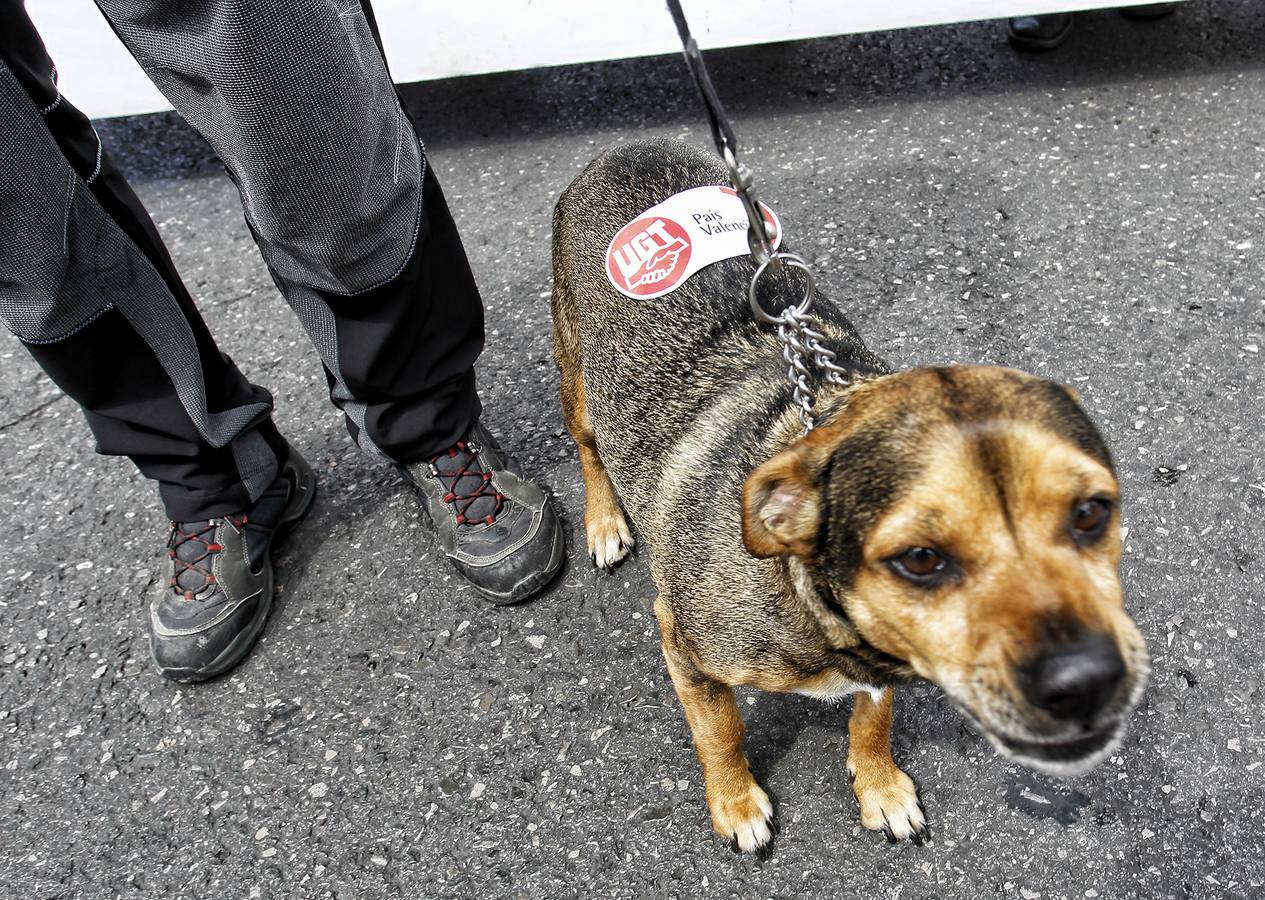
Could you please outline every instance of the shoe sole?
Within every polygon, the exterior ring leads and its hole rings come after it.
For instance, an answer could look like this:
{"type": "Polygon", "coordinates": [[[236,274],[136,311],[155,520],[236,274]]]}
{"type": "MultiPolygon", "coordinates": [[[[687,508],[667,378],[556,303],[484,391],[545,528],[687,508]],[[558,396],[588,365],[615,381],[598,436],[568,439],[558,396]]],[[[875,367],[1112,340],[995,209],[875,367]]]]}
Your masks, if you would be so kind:
{"type": "Polygon", "coordinates": [[[263,593],[263,599],[254,618],[213,661],[199,668],[164,668],[154,660],[155,665],[166,678],[181,683],[194,683],[208,680],[223,674],[236,667],[250,651],[263,629],[270,614],[274,592],[274,583],[271,559],[273,548],[287,537],[310,511],[317,491],[317,483],[311,467],[296,453],[298,474],[296,494],[270,539],[266,556],[268,576],[263,593]]]}

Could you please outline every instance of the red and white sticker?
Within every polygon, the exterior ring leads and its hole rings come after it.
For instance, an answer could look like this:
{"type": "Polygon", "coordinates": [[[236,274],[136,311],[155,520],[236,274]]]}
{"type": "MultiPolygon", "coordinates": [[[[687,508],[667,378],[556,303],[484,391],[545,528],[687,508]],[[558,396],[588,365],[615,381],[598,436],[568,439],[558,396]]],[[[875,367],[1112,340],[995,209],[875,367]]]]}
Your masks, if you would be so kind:
{"type": "MultiPolygon", "coordinates": [[[[607,274],[614,288],[633,299],[650,299],[669,293],[702,268],[722,260],[749,254],[747,217],[741,201],[732,188],[721,186],[703,186],[676,194],[644,212],[617,233],[608,247],[606,258],[607,274]]],[[[768,207],[760,204],[776,248],[782,239],[780,221],[768,207]]]]}

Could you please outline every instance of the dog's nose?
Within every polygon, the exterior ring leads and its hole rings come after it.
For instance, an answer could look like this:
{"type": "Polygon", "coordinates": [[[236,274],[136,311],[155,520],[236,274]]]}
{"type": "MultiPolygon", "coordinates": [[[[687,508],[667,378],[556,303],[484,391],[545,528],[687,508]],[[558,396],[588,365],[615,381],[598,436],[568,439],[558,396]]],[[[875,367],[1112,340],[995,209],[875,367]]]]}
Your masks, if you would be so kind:
{"type": "Polygon", "coordinates": [[[1115,641],[1106,635],[1096,635],[1046,650],[1019,671],[1020,686],[1028,701],[1057,719],[1068,721],[1089,722],[1113,697],[1124,675],[1124,662],[1115,641]]]}

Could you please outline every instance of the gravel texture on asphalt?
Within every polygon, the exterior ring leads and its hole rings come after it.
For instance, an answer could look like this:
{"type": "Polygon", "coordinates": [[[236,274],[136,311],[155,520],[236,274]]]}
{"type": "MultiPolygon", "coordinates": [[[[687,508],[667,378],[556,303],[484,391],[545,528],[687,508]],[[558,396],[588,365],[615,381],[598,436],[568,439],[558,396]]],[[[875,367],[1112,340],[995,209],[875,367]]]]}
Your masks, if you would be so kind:
{"type": "Polygon", "coordinates": [[[847,708],[742,690],[752,768],[779,803],[782,831],[769,860],[735,856],[710,831],[698,765],[660,656],[645,554],[608,576],[591,570],[584,553],[580,472],[560,415],[548,317],[549,215],[557,194],[601,148],[653,134],[707,143],[707,131],[678,57],[455,80],[407,88],[486,296],[489,344],[479,367],[488,424],[556,496],[566,517],[571,563],[536,602],[505,610],[487,605],[442,562],[400,480],[356,451],[327,400],[321,367],[253,249],[233,187],[199,141],[170,115],[101,123],[101,134],[130,171],[214,332],[248,376],[275,391],[278,424],[317,469],[321,492],[310,520],[279,552],[279,601],[257,650],[233,675],[197,688],[167,684],[148,665],[144,616],[166,527],[154,493],[126,461],[95,456],[82,418],[6,333],[0,340],[0,503],[7,509],[0,568],[0,896],[29,898],[82,897],[775,897],[972,898],[1261,897],[1265,891],[1263,674],[1265,335],[1265,10],[1251,0],[1192,1],[1168,19],[1143,24],[1108,11],[1082,15],[1068,45],[1045,56],[1014,53],[995,22],[774,45],[713,54],[715,76],[763,195],[872,347],[898,366],[954,361],[1012,365],[1075,385],[1114,449],[1125,494],[1125,594],[1154,655],[1154,678],[1124,746],[1095,772],[1068,782],[1040,777],[998,758],[928,684],[899,691],[893,752],[919,784],[936,841],[922,850],[860,829],[844,766],[847,708]]]}

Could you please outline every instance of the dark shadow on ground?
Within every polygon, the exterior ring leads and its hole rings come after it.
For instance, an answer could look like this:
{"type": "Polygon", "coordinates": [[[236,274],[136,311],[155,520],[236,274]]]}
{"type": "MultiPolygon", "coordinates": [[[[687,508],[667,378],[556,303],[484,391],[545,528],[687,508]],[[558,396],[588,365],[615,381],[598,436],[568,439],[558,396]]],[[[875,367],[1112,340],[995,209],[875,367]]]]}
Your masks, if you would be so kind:
{"type": "MultiPolygon", "coordinates": [[[[1079,13],[1076,30],[1066,45],[1051,53],[1016,53],[1006,42],[999,22],[988,21],[770,44],[708,52],[707,59],[720,93],[734,117],[779,108],[791,113],[904,102],[930,102],[1005,90],[1047,91],[1144,79],[1160,74],[1236,71],[1265,62],[1265,18],[1253,0],[1189,1],[1170,17],[1155,21],[1128,21],[1112,10],[1079,13]]],[[[449,79],[405,85],[401,89],[427,143],[439,147],[598,129],[634,129],[683,124],[704,128],[700,108],[680,56],[670,55],[449,79]]],[[[97,125],[107,145],[116,151],[128,176],[139,180],[208,174],[220,169],[207,144],[173,113],[104,120],[97,125]]]]}

